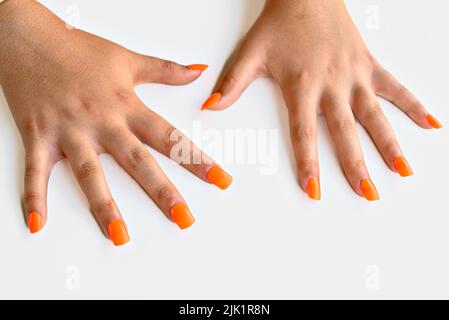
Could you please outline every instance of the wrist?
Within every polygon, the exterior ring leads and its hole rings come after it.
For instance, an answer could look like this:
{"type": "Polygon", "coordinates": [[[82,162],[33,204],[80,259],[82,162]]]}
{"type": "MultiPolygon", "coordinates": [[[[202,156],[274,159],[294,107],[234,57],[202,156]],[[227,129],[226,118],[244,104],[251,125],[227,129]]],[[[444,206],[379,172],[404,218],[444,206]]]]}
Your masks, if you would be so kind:
{"type": "Polygon", "coordinates": [[[36,0],[0,0],[0,21],[3,20],[7,19],[12,18],[11,15],[14,15],[16,10],[21,8],[24,7],[32,5],[35,1],[36,0]]]}
{"type": "Polygon", "coordinates": [[[17,30],[20,25],[26,23],[25,15],[29,15],[30,9],[32,7],[36,4],[34,0],[4,0],[0,5],[0,41],[3,41],[9,35],[13,35],[15,30],[17,30]]]}
{"type": "Polygon", "coordinates": [[[47,48],[56,45],[54,39],[60,29],[58,23],[61,23],[59,19],[38,2],[33,0],[7,0],[0,5],[0,82],[9,74],[13,71],[13,66],[17,66],[18,61],[16,57],[20,57],[20,63],[28,64],[32,63],[33,57],[39,54],[44,54],[47,48]]]}
{"type": "Polygon", "coordinates": [[[319,13],[331,10],[345,9],[345,4],[344,0],[266,0],[266,7],[274,9],[277,8],[293,12],[304,13],[319,13]]]}

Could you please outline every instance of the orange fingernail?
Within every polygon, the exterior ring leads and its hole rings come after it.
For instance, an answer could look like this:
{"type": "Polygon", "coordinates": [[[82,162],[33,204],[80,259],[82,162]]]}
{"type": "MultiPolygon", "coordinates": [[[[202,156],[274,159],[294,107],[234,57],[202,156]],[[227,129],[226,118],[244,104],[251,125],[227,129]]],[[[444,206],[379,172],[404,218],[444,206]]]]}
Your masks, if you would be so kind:
{"type": "Polygon", "coordinates": [[[35,233],[39,232],[42,228],[42,218],[39,214],[38,212],[34,211],[28,214],[28,222],[30,233],[34,234],[35,233]]]}
{"type": "Polygon", "coordinates": [[[413,172],[409,164],[405,158],[403,157],[398,157],[394,159],[394,166],[397,171],[402,177],[406,177],[414,175],[413,174],[413,172]]]}
{"type": "Polygon", "coordinates": [[[188,228],[194,224],[195,220],[195,219],[185,204],[178,204],[173,206],[170,210],[170,214],[175,223],[180,227],[178,228],[184,229],[188,228]]]}
{"type": "Polygon", "coordinates": [[[436,118],[429,114],[429,115],[426,116],[426,118],[428,122],[433,128],[438,129],[442,128],[442,125],[436,118]]]}
{"type": "Polygon", "coordinates": [[[201,110],[210,109],[216,106],[219,101],[222,97],[223,96],[219,93],[214,93],[209,97],[203,105],[201,109],[201,110]]]}
{"type": "Polygon", "coordinates": [[[129,235],[127,229],[125,225],[122,221],[118,220],[116,220],[111,222],[108,226],[108,233],[111,240],[114,244],[116,246],[120,246],[125,244],[130,241],[129,235]]]}
{"type": "Polygon", "coordinates": [[[370,201],[375,201],[380,199],[378,192],[372,181],[369,179],[362,179],[360,183],[360,188],[365,198],[370,201]]]}
{"type": "Polygon", "coordinates": [[[233,180],[231,176],[218,166],[217,165],[213,167],[212,167],[207,174],[207,177],[208,181],[223,190],[227,189],[231,184],[233,180]]]}
{"type": "Polygon", "coordinates": [[[186,66],[188,69],[197,71],[201,71],[201,72],[205,71],[208,67],[208,65],[202,64],[194,64],[186,66]]]}
{"type": "Polygon", "coordinates": [[[317,200],[321,200],[321,195],[320,184],[317,178],[310,178],[307,184],[306,190],[308,195],[311,199],[317,200]]]}

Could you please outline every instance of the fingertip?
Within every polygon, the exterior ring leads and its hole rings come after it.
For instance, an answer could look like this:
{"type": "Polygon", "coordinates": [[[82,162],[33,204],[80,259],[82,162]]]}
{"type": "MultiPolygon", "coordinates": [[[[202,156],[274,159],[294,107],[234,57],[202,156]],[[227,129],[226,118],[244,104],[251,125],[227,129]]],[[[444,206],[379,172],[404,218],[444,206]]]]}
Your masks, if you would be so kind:
{"type": "Polygon", "coordinates": [[[198,69],[193,69],[186,67],[182,67],[182,71],[181,71],[176,74],[172,74],[172,78],[164,83],[171,85],[186,85],[191,83],[195,81],[201,77],[203,73],[204,72],[198,69]]]}
{"type": "Polygon", "coordinates": [[[319,201],[320,199],[321,201],[321,189],[319,180],[316,178],[313,177],[309,179],[305,188],[305,190],[308,195],[310,199],[319,201]]]}
{"type": "Polygon", "coordinates": [[[402,156],[398,157],[396,157],[393,161],[394,168],[397,173],[402,177],[408,177],[413,175],[413,171],[407,160],[402,156]]]}
{"type": "Polygon", "coordinates": [[[33,234],[37,233],[42,230],[43,226],[43,219],[41,215],[36,211],[33,211],[28,214],[28,225],[30,233],[33,234]]]}
{"type": "Polygon", "coordinates": [[[431,129],[442,129],[443,127],[443,126],[440,121],[437,120],[433,115],[429,114],[427,114],[426,117],[425,117],[428,124],[429,126],[430,124],[431,129]]]}
{"type": "Polygon", "coordinates": [[[374,184],[371,180],[372,179],[361,179],[359,187],[361,192],[364,198],[369,201],[376,201],[380,200],[380,197],[378,192],[374,184]]]}
{"type": "Polygon", "coordinates": [[[186,68],[193,71],[198,71],[203,72],[208,69],[209,66],[204,64],[190,64],[192,65],[187,65],[186,68]]]}
{"type": "Polygon", "coordinates": [[[232,176],[223,170],[220,166],[216,165],[215,165],[208,171],[207,176],[207,180],[212,184],[223,190],[225,190],[230,187],[231,183],[232,184],[233,180],[232,176]]]}
{"type": "Polygon", "coordinates": [[[215,93],[214,93],[205,101],[201,107],[201,108],[202,111],[206,110],[210,110],[215,109],[218,104],[222,98],[223,97],[221,93],[217,92],[215,93]]]}
{"type": "Polygon", "coordinates": [[[111,222],[110,222],[107,228],[109,237],[115,246],[120,246],[124,245],[130,241],[130,239],[127,228],[124,222],[120,220],[115,220],[111,222]]]}
{"type": "Polygon", "coordinates": [[[195,219],[186,205],[182,203],[181,203],[174,205],[170,210],[170,215],[173,220],[178,226],[181,230],[184,230],[190,227],[195,223],[195,219]]]}

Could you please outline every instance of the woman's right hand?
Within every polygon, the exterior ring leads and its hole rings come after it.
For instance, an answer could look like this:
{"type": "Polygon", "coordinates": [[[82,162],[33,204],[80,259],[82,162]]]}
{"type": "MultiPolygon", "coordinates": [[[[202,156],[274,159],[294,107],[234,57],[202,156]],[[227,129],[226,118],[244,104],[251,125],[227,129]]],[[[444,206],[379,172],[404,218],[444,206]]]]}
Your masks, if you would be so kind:
{"type": "Polygon", "coordinates": [[[185,85],[197,79],[205,69],[204,65],[181,66],[175,63],[135,53],[106,40],[76,29],[67,28],[66,24],[37,2],[30,0],[7,1],[0,6],[0,81],[12,113],[22,137],[26,153],[25,186],[25,207],[29,228],[32,233],[40,231],[47,221],[46,193],[50,171],[57,161],[67,158],[89,202],[91,210],[106,236],[116,245],[122,245],[129,241],[127,227],[111,195],[102,170],[98,155],[102,153],[110,153],[118,162],[142,187],[168,217],[183,229],[192,225],[194,220],[185,201],[145,147],[144,143],[169,157],[175,144],[178,150],[181,143],[188,155],[175,160],[203,180],[224,189],[231,184],[232,178],[169,123],[145,106],[135,93],[133,87],[140,83],[163,83],[173,85],[185,85]]]}

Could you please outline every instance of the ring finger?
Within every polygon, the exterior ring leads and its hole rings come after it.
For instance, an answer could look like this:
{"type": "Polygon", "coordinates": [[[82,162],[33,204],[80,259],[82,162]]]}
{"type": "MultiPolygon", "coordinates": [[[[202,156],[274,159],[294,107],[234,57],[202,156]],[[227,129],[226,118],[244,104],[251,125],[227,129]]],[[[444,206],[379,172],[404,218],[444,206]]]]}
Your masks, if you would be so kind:
{"type": "Polygon", "coordinates": [[[195,221],[183,198],[161,169],[156,161],[141,142],[125,127],[121,127],[107,135],[108,139],[102,142],[106,150],[115,157],[119,163],[142,187],[169,219],[173,220],[181,229],[185,229],[191,226],[195,221]]]}
{"type": "Polygon", "coordinates": [[[97,154],[89,141],[71,138],[66,141],[62,148],[70,163],[73,171],[90,205],[92,212],[103,231],[111,240],[116,246],[125,245],[130,239],[126,225],[113,199],[109,189],[97,154]]]}

